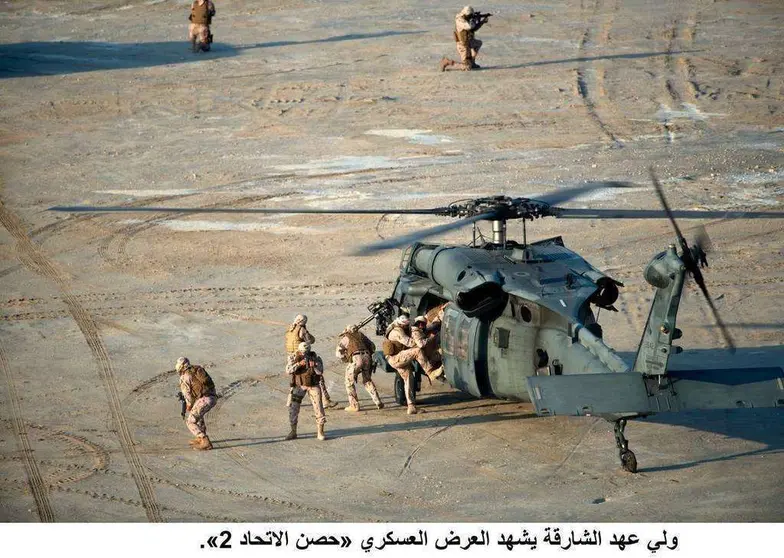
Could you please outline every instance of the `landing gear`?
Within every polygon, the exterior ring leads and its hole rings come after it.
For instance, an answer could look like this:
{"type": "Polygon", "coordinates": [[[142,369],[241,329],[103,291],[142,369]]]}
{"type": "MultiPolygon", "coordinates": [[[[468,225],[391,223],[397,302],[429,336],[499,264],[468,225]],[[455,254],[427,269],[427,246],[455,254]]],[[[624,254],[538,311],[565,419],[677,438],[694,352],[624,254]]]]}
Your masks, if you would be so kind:
{"type": "Polygon", "coordinates": [[[637,473],[637,462],[635,454],[628,448],[629,445],[627,440],[624,435],[624,431],[627,423],[627,419],[617,419],[614,424],[614,431],[616,443],[619,450],[619,457],[621,462],[622,468],[626,471],[633,473],[637,473]]]}

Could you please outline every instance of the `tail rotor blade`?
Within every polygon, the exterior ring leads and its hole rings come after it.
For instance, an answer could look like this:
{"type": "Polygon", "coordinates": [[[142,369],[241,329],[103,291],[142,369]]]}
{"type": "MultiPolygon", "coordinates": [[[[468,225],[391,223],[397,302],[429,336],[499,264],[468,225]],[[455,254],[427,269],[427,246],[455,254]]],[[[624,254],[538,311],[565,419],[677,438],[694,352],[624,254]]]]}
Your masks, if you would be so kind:
{"type": "Polygon", "coordinates": [[[695,282],[698,286],[703,294],[711,310],[717,325],[720,329],[730,353],[734,354],[736,349],[735,344],[731,336],[728,328],[722,319],[708,291],[699,267],[695,267],[692,272],[695,282]]]}

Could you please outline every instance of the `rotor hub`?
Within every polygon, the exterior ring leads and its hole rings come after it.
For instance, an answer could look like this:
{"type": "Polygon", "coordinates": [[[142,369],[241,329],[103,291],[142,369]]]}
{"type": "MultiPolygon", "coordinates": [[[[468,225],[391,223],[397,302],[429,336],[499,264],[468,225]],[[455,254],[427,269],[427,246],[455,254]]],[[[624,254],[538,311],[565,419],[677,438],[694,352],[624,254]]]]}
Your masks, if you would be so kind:
{"type": "Polygon", "coordinates": [[[504,221],[512,219],[525,219],[532,220],[554,214],[550,205],[544,202],[527,198],[513,198],[506,196],[494,196],[454,202],[442,210],[441,215],[456,217],[470,217],[483,214],[492,214],[491,221],[504,221]]]}

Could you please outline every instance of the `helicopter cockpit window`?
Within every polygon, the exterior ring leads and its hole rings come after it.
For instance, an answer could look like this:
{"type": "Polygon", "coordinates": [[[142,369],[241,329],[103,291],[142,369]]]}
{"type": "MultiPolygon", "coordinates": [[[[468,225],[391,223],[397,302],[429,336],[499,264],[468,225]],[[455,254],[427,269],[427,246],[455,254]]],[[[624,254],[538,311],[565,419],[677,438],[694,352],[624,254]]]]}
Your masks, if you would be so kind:
{"type": "Polygon", "coordinates": [[[526,323],[530,323],[532,320],[532,313],[530,309],[525,305],[521,304],[518,310],[518,315],[520,320],[526,323]]]}
{"type": "Polygon", "coordinates": [[[403,252],[400,264],[400,269],[399,267],[401,273],[406,273],[411,260],[412,255],[414,246],[410,244],[403,252]]]}

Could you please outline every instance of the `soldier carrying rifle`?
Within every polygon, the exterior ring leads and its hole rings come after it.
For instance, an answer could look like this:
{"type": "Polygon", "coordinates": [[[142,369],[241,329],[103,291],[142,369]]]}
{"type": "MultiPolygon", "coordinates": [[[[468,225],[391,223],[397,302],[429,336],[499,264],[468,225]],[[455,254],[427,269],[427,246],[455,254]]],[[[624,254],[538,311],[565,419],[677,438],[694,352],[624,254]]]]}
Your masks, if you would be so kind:
{"type": "MultiPolygon", "coordinates": [[[[492,14],[476,11],[470,6],[466,6],[455,16],[455,23],[454,38],[456,42],[456,47],[461,59],[460,69],[464,71],[468,71],[481,68],[474,62],[482,45],[482,41],[475,38],[475,32],[479,30],[488,21],[492,14]]],[[[445,57],[441,59],[440,67],[441,71],[445,71],[447,67],[454,66],[459,63],[454,60],[445,57]]]]}

